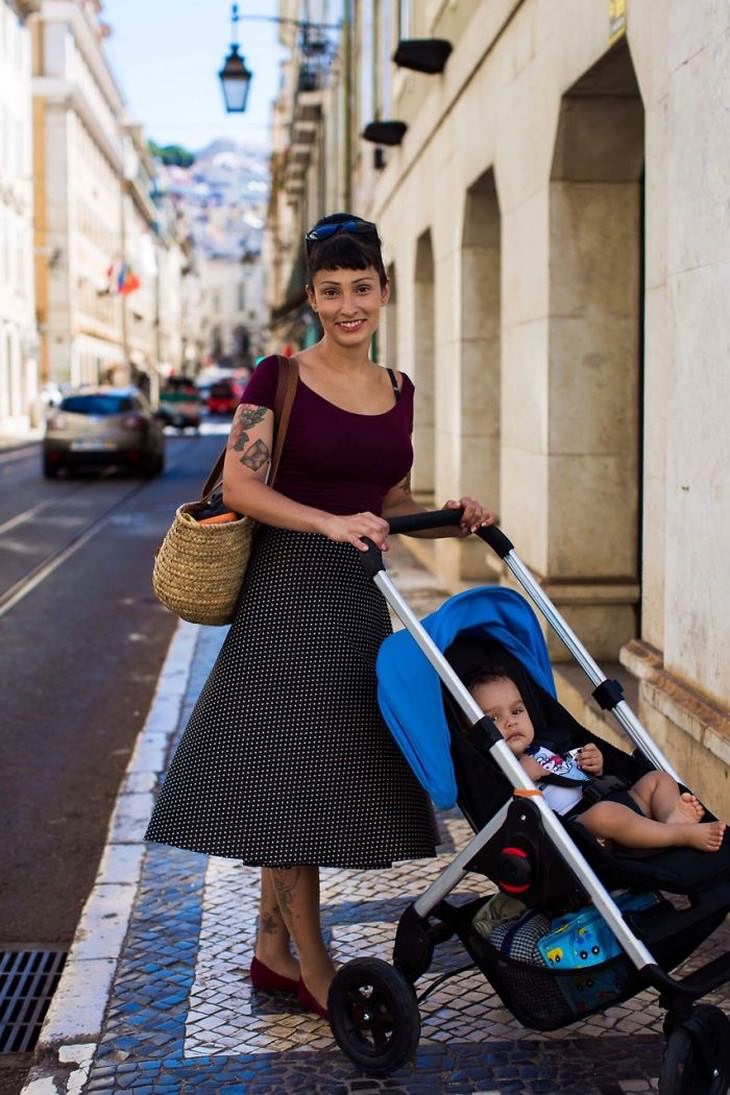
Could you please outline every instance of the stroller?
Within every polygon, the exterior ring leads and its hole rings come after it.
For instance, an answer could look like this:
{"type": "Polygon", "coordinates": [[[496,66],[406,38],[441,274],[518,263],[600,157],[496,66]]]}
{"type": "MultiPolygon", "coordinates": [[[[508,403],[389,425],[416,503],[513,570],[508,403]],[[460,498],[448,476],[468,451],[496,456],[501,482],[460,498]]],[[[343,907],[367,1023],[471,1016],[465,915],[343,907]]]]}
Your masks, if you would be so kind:
{"type": "MultiPolygon", "coordinates": [[[[357,958],[340,967],[331,985],[328,1008],[335,1041],[352,1061],[371,1075],[388,1075],[414,1057],[420,1034],[420,1015],[414,985],[429,970],[436,946],[458,936],[471,961],[467,969],[479,968],[518,1021],[535,1030],[554,1030],[622,1002],[652,986],[666,1012],[659,1095],[725,1095],[730,1084],[730,1021],[719,1008],[695,1002],[725,983],[730,973],[730,952],[685,976],[670,974],[722,923],[730,908],[730,829],[717,853],[676,847],[639,856],[610,851],[578,823],[554,813],[464,684],[470,669],[487,654],[513,666],[523,684],[550,711],[563,747],[581,747],[590,735],[557,702],[546,645],[536,616],[524,596],[504,586],[473,589],[454,597],[420,623],[386,574],[379,551],[372,544],[362,560],[367,572],[406,627],[386,640],[378,657],[379,700],[384,717],[414,771],[439,808],[459,806],[476,835],[419,898],[405,909],[398,923],[391,964],[375,958],[357,958]],[[484,875],[525,909],[502,934],[477,929],[490,896],[458,903],[446,900],[468,871],[484,875]],[[563,928],[564,948],[538,951],[534,941],[536,920],[549,943],[556,922],[563,928]],[[577,958],[560,967],[552,960],[564,950],[577,958]]],[[[513,545],[497,526],[490,526],[477,533],[505,563],[592,682],[595,700],[614,717],[635,747],[631,755],[601,741],[605,770],[630,785],[651,768],[666,772],[687,789],[627,705],[619,682],[607,680],[516,554],[513,545]]],[[[458,509],[392,519],[392,534],[459,523],[458,509]]]]}

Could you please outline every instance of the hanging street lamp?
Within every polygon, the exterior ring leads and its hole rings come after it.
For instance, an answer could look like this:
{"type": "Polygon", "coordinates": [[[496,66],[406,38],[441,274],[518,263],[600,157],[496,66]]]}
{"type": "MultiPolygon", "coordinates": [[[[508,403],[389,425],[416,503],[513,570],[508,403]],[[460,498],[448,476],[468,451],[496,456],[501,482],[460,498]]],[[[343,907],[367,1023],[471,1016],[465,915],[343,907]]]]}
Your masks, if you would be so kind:
{"type": "Polygon", "coordinates": [[[246,66],[245,61],[239,53],[237,26],[239,20],[238,5],[233,2],[231,11],[232,39],[229,53],[225,60],[223,67],[218,74],[221,83],[226,113],[241,113],[245,111],[247,103],[252,74],[246,66]]]}
{"type": "MultiPolygon", "coordinates": [[[[239,52],[237,24],[242,20],[262,21],[297,27],[302,33],[300,48],[306,63],[319,55],[320,61],[328,55],[329,49],[327,39],[318,32],[341,30],[342,23],[317,23],[284,17],[261,15],[240,15],[238,4],[233,2],[231,9],[232,39],[229,54],[226,58],[223,67],[218,74],[221,82],[226,113],[243,113],[246,109],[248,95],[253,74],[247,67],[239,52]]],[[[305,76],[308,71],[305,64],[305,76]]]]}

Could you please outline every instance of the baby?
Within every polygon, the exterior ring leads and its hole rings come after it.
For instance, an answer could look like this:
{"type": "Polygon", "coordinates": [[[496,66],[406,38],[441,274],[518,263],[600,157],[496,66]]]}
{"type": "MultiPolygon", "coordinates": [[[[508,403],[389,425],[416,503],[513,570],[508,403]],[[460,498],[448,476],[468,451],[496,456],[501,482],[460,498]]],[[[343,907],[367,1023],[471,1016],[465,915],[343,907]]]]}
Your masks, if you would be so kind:
{"type": "Polygon", "coordinates": [[[582,811],[578,809],[582,799],[580,784],[574,788],[541,783],[547,773],[554,773],[577,781],[603,774],[603,757],[597,746],[591,743],[563,757],[536,743],[533,725],[519,690],[510,677],[491,670],[478,673],[469,687],[479,706],[493,721],[530,778],[540,787],[547,803],[559,814],[573,813],[593,836],[633,849],[655,849],[676,846],[686,846],[705,851],[717,851],[721,846],[726,825],[719,821],[700,823],[704,810],[696,797],[686,792],[682,793],[676,782],[666,773],[654,771],[645,774],[626,792],[627,806],[615,801],[603,800],[582,811]]]}

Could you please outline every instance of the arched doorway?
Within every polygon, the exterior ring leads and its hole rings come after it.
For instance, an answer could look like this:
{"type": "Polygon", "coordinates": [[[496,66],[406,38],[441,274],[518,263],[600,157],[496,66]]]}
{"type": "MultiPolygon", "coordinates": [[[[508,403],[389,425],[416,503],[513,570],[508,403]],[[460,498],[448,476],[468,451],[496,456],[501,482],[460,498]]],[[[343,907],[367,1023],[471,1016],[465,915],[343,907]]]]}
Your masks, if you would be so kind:
{"type": "Polygon", "coordinates": [[[397,285],[395,263],[390,263],[386,269],[390,290],[390,296],[388,304],[383,313],[382,331],[383,335],[383,350],[382,359],[384,364],[390,368],[398,369],[398,312],[397,285]]]}
{"type": "Polygon", "coordinates": [[[433,248],[430,231],[426,231],[418,239],[416,248],[414,310],[414,381],[416,388],[415,402],[414,455],[412,486],[416,493],[427,498],[433,498],[435,475],[435,386],[434,380],[435,360],[435,316],[433,248]]]}
{"type": "Polygon", "coordinates": [[[582,77],[563,97],[552,165],[550,195],[548,436],[548,516],[547,577],[568,617],[597,657],[616,658],[622,645],[639,632],[642,404],[643,216],[644,110],[628,47],[624,40],[582,77]]]}
{"type": "MultiPolygon", "coordinates": [[[[463,492],[484,501],[497,513],[500,508],[500,326],[501,322],[500,289],[501,223],[494,171],[490,169],[480,176],[467,191],[464,213],[461,254],[461,375],[460,398],[461,442],[461,484],[463,492]]],[[[473,538],[462,546],[460,573],[463,578],[480,578],[486,574],[484,547],[473,538]]]]}

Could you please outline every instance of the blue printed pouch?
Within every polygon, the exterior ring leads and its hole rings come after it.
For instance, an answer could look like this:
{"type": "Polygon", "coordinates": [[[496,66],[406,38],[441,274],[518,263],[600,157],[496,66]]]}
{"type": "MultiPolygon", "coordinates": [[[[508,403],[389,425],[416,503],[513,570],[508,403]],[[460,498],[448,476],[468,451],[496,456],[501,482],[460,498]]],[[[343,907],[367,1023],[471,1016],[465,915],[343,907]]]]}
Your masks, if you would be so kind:
{"type": "MultiPolygon", "coordinates": [[[[547,966],[554,969],[582,971],[606,962],[622,953],[621,948],[611,930],[595,907],[591,906],[576,913],[564,915],[551,922],[550,931],[537,940],[537,947],[547,966]]],[[[613,898],[622,912],[643,910],[657,903],[660,899],[656,893],[639,893],[627,892],[613,898]]]]}

